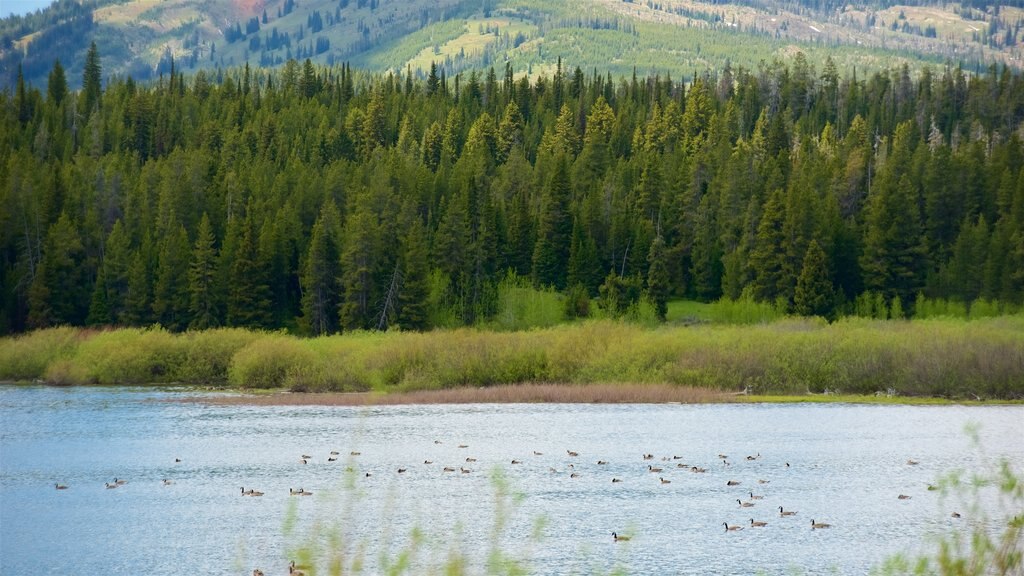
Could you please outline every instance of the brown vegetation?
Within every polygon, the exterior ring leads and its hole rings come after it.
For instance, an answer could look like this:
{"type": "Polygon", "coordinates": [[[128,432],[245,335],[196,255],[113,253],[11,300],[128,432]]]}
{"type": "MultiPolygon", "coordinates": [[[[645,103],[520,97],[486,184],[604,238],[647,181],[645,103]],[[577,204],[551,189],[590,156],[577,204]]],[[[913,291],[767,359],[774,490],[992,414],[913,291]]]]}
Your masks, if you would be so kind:
{"type": "Polygon", "coordinates": [[[229,405],[262,405],[266,406],[287,405],[353,406],[376,405],[496,403],[708,403],[729,401],[732,395],[710,389],[660,384],[519,384],[511,385],[388,393],[303,393],[243,394],[189,399],[193,401],[229,405]]]}

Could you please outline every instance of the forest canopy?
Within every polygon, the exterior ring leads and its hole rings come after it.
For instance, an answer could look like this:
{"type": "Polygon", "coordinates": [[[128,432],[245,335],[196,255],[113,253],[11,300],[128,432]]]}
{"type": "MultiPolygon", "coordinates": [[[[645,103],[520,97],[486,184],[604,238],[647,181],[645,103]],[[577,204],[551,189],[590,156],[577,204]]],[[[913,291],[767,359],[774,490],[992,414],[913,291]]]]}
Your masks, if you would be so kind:
{"type": "Polygon", "coordinates": [[[185,76],[175,71],[146,84],[116,77],[102,86],[102,62],[94,44],[84,63],[81,91],[71,92],[59,61],[53,66],[45,93],[20,80],[0,101],[0,334],[50,326],[161,325],[172,330],[233,326],[288,330],[309,335],[360,329],[424,330],[436,325],[475,324],[497,314],[497,285],[511,276],[565,293],[567,316],[587,315],[589,299],[614,312],[646,298],[663,318],[666,299],[757,299],[796,313],[831,318],[846,314],[910,317],[930,301],[1015,310],[1024,300],[1024,78],[1004,68],[975,75],[951,66],[912,73],[906,68],[841,78],[830,60],[818,71],[799,53],[790,64],[764,63],[755,70],[728,67],[684,84],[665,77],[626,77],[560,65],[549,76],[521,77],[494,68],[449,76],[435,70],[423,81],[411,73],[372,75],[341,65],[326,68],[292,60],[278,70],[230,69],[185,76]]]}

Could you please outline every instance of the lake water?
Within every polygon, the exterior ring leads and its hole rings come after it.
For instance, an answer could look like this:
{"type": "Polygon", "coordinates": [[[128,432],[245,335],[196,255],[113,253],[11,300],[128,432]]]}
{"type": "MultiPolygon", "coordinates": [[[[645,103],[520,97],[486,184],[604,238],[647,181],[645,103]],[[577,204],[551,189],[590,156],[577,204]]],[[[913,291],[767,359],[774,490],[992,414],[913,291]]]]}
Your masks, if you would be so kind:
{"type": "MultiPolygon", "coordinates": [[[[306,546],[322,561],[327,550],[342,551],[346,567],[361,563],[364,573],[375,574],[404,550],[415,548],[409,575],[439,570],[451,554],[464,556],[474,574],[482,572],[490,549],[499,549],[537,574],[593,574],[623,567],[633,574],[865,573],[895,551],[921,551],[930,536],[967,521],[950,518],[964,503],[926,488],[950,470],[979,470],[1003,457],[1024,463],[1024,407],[931,407],[843,405],[478,405],[377,407],[285,407],[227,406],[178,401],[202,392],[145,389],[0,387],[0,574],[250,574],[256,566],[270,574],[287,574],[287,565],[306,546]],[[494,471],[500,470],[513,497],[503,498],[494,471]],[[241,486],[265,492],[263,497],[241,497],[241,486]],[[832,524],[829,530],[811,530],[811,519],[832,524]],[[964,432],[977,424],[980,448],[964,432]],[[706,474],[679,469],[678,463],[707,468],[706,474]],[[778,506],[799,512],[795,517],[779,518],[778,506]],[[633,536],[629,542],[613,542],[612,531],[633,536]],[[423,536],[418,546],[409,543],[414,526],[423,536]],[[290,488],[312,491],[309,497],[289,496],[290,488]],[[116,477],[128,482],[113,490],[104,487],[116,477]],[[768,522],[766,528],[750,528],[750,518],[768,522]],[[727,534],[722,522],[747,527],[727,534]],[[741,509],[751,492],[764,497],[741,509]],[[341,453],[336,462],[328,462],[331,450],[341,453]]],[[[998,502],[985,497],[983,503],[999,516],[998,502]]]]}

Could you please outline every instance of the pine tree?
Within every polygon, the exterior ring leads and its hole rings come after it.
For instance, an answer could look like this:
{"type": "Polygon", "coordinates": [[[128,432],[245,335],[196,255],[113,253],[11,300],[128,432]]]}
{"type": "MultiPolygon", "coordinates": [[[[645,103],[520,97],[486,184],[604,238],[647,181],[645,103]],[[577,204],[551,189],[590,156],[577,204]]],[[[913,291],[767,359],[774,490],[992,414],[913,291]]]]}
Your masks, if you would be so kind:
{"type": "Polygon", "coordinates": [[[582,286],[589,295],[596,295],[599,284],[602,278],[600,262],[595,243],[591,235],[585,230],[585,226],[578,219],[574,219],[567,275],[567,287],[582,286]]]}
{"type": "Polygon", "coordinates": [[[505,163],[514,147],[519,146],[523,144],[523,131],[524,121],[520,109],[513,99],[507,105],[501,120],[498,125],[496,139],[496,159],[499,164],[505,163]]]}
{"type": "Polygon", "coordinates": [[[552,177],[545,191],[533,256],[533,277],[536,284],[542,286],[552,286],[560,290],[565,288],[572,227],[572,221],[569,208],[571,192],[566,158],[562,154],[557,159],[552,177]]]}
{"type": "Polygon", "coordinates": [[[240,237],[230,265],[226,321],[229,326],[256,328],[266,328],[271,322],[269,289],[265,275],[265,270],[260,265],[253,211],[251,204],[243,224],[240,237]]]}
{"type": "Polygon", "coordinates": [[[365,329],[371,327],[377,303],[374,299],[376,287],[374,282],[377,271],[375,267],[376,235],[378,224],[375,216],[366,208],[361,206],[346,220],[341,257],[341,286],[344,296],[339,308],[339,317],[342,327],[348,330],[365,329]]]}
{"type": "Polygon", "coordinates": [[[338,211],[333,202],[328,200],[322,207],[313,228],[308,251],[304,262],[302,278],[303,295],[302,299],[303,321],[310,333],[317,336],[336,332],[339,328],[337,312],[340,298],[338,280],[340,275],[341,233],[338,211]]]}
{"type": "Polygon", "coordinates": [[[644,164],[639,183],[637,187],[636,197],[637,210],[641,216],[653,223],[657,222],[660,215],[662,190],[665,186],[660,165],[660,156],[653,154],[646,154],[647,158],[644,164]]]}
{"type": "Polygon", "coordinates": [[[137,250],[134,254],[128,272],[128,288],[125,301],[125,308],[123,316],[124,323],[130,326],[141,326],[149,324],[151,320],[151,298],[150,275],[146,257],[143,254],[143,250],[137,250]]]}
{"type": "Polygon", "coordinates": [[[191,255],[188,274],[190,303],[189,310],[191,317],[189,328],[199,330],[215,327],[220,324],[220,318],[217,294],[217,254],[214,244],[215,240],[208,215],[204,213],[198,229],[195,243],[191,255]]]}
{"type": "Polygon", "coordinates": [[[438,68],[436,62],[431,61],[431,63],[426,85],[427,95],[429,96],[438,92],[440,85],[440,81],[438,75],[438,68]]]}
{"type": "Polygon", "coordinates": [[[402,329],[415,330],[424,330],[430,327],[427,310],[427,301],[429,292],[427,238],[423,224],[416,218],[410,226],[402,244],[402,281],[398,299],[398,324],[402,329]]]}
{"type": "Polygon", "coordinates": [[[797,281],[794,298],[794,311],[798,314],[804,316],[820,316],[832,319],[834,312],[834,290],[825,253],[816,240],[811,240],[804,258],[801,272],[797,281]]]}
{"type": "Polygon", "coordinates": [[[667,266],[667,257],[664,240],[659,233],[651,244],[648,256],[649,267],[647,277],[647,294],[655,308],[657,319],[662,322],[666,321],[669,286],[669,278],[667,266]]]}
{"type": "Polygon", "coordinates": [[[917,213],[918,203],[908,176],[904,174],[894,186],[880,182],[876,188],[868,209],[864,247],[860,260],[866,288],[877,292],[888,300],[899,295],[904,302],[913,302],[917,292],[921,287],[925,252],[921,244],[920,223],[917,213]]]}
{"type": "Polygon", "coordinates": [[[103,280],[103,301],[107,309],[108,315],[106,322],[123,323],[128,289],[129,271],[132,261],[132,255],[130,247],[130,241],[121,220],[119,218],[114,224],[105,244],[104,256],[100,268],[100,276],[103,280]]]}
{"type": "Polygon", "coordinates": [[[86,255],[78,230],[66,212],[49,228],[43,247],[43,257],[34,279],[41,284],[34,288],[30,304],[34,308],[28,312],[34,327],[65,324],[81,325],[87,317],[91,283],[88,279],[85,264],[86,255]]]}
{"type": "Polygon", "coordinates": [[[153,298],[152,307],[154,320],[170,330],[181,330],[188,326],[189,293],[188,288],[189,248],[187,234],[184,227],[172,220],[159,251],[155,282],[153,288],[153,298]]]}
{"type": "Polygon", "coordinates": [[[363,117],[361,142],[364,149],[360,150],[363,160],[368,159],[373,150],[385,144],[386,138],[386,121],[383,102],[383,96],[379,90],[375,90],[372,94],[363,117]]]}
{"type": "Polygon", "coordinates": [[[504,247],[504,259],[506,266],[521,276],[529,276],[531,272],[534,247],[534,230],[535,220],[532,207],[533,192],[529,184],[532,179],[532,168],[520,150],[516,150],[510,157],[507,163],[499,168],[497,180],[509,198],[505,208],[507,227],[507,241],[504,247]]]}
{"type": "Polygon", "coordinates": [[[696,229],[691,251],[692,266],[691,273],[693,288],[698,298],[704,301],[712,301],[721,296],[721,279],[723,274],[722,253],[715,214],[715,194],[707,194],[702,199],[698,208],[694,224],[696,229]]]}
{"type": "Polygon", "coordinates": [[[28,123],[32,117],[32,110],[27,87],[25,82],[21,63],[19,63],[18,68],[14,101],[14,107],[17,112],[18,121],[23,125],[28,123]]]}
{"type": "Polygon", "coordinates": [[[54,63],[53,67],[48,77],[47,90],[49,100],[58,108],[68,94],[68,87],[64,70],[58,58],[54,63]]]}
{"type": "Polygon", "coordinates": [[[111,323],[111,316],[107,301],[107,289],[102,266],[97,276],[91,296],[88,316],[86,320],[86,324],[94,327],[107,325],[111,323]]]}
{"type": "Polygon", "coordinates": [[[780,296],[784,296],[786,292],[785,260],[786,250],[783,226],[785,217],[782,190],[777,190],[769,196],[759,223],[756,242],[750,253],[750,264],[753,274],[751,285],[755,298],[760,301],[773,302],[780,296]]]}
{"type": "Polygon", "coordinates": [[[99,106],[102,94],[102,71],[99,53],[95,41],[93,41],[88,50],[83,70],[82,92],[80,98],[81,106],[80,113],[87,118],[95,108],[99,106]]]}

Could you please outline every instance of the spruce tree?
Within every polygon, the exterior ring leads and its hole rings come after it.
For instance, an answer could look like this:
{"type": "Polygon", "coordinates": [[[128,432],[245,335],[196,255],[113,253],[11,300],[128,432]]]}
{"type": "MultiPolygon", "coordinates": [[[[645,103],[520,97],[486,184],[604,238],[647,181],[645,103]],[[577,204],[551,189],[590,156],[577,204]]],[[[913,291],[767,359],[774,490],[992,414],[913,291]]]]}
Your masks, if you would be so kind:
{"type": "Polygon", "coordinates": [[[48,78],[48,86],[47,91],[49,100],[56,106],[60,106],[68,93],[68,85],[63,67],[58,58],[54,63],[53,67],[48,78]]]}
{"type": "Polygon", "coordinates": [[[794,297],[794,312],[803,316],[821,316],[831,319],[834,314],[834,290],[825,253],[816,240],[811,240],[804,258],[801,272],[797,281],[794,297]]]}
{"type": "Polygon", "coordinates": [[[141,249],[134,252],[128,272],[128,288],[125,301],[125,309],[122,317],[125,324],[132,326],[141,326],[149,324],[151,320],[151,292],[149,267],[147,265],[147,260],[141,249]]]}
{"type": "Polygon", "coordinates": [[[520,109],[513,99],[507,105],[501,120],[498,124],[496,138],[496,159],[499,164],[503,163],[508,159],[511,152],[514,147],[523,145],[523,137],[524,121],[520,109]]]}
{"type": "Polygon", "coordinates": [[[595,295],[600,282],[602,278],[600,261],[594,241],[585,227],[578,219],[574,219],[567,275],[567,287],[583,287],[588,294],[595,295]]]}
{"type": "Polygon", "coordinates": [[[920,220],[917,212],[918,202],[908,175],[902,175],[894,186],[885,181],[880,182],[868,208],[864,246],[860,261],[866,288],[877,292],[888,300],[898,295],[905,302],[913,302],[917,292],[921,287],[925,252],[922,244],[920,220]]]}
{"type": "Polygon", "coordinates": [[[188,324],[189,295],[188,288],[189,248],[187,234],[184,227],[172,220],[159,251],[155,282],[153,288],[153,318],[164,327],[175,331],[185,329],[188,324]]]}
{"type": "Polygon", "coordinates": [[[659,233],[651,244],[648,256],[649,267],[647,277],[647,295],[654,307],[658,321],[665,322],[667,313],[667,303],[670,286],[667,265],[667,257],[664,240],[659,233]]]}
{"type": "Polygon", "coordinates": [[[427,305],[429,291],[427,237],[423,224],[416,217],[402,241],[402,280],[398,300],[398,324],[404,330],[424,330],[429,328],[427,305]]]}
{"type": "Polygon", "coordinates": [[[80,98],[81,106],[80,113],[86,117],[99,105],[102,93],[102,71],[99,53],[95,41],[90,44],[86,57],[83,70],[82,92],[80,98]]]}
{"type": "Polygon", "coordinates": [[[105,244],[104,256],[100,269],[104,292],[103,299],[109,315],[108,322],[123,323],[128,289],[129,271],[132,261],[132,255],[129,238],[121,220],[119,218],[114,224],[105,244]]]}
{"type": "Polygon", "coordinates": [[[257,234],[253,220],[251,204],[243,224],[240,237],[230,265],[226,321],[229,326],[256,328],[266,328],[271,322],[269,289],[265,275],[265,271],[260,265],[257,234]]]}
{"type": "Polygon", "coordinates": [[[533,276],[535,284],[542,286],[552,286],[560,290],[565,288],[572,227],[572,221],[569,209],[571,194],[567,163],[565,155],[559,155],[556,161],[554,171],[550,181],[545,190],[533,256],[533,276]]]}
{"type": "Polygon", "coordinates": [[[56,222],[49,227],[43,247],[42,261],[37,269],[35,281],[40,282],[30,303],[35,309],[29,311],[35,327],[64,324],[81,325],[87,316],[92,283],[88,281],[87,270],[85,266],[85,251],[79,232],[65,211],[56,222]]]}
{"type": "Polygon", "coordinates": [[[340,219],[337,209],[332,201],[328,200],[322,207],[313,228],[308,250],[303,268],[302,279],[303,295],[302,300],[303,322],[311,334],[315,336],[334,333],[339,329],[338,316],[339,296],[338,281],[340,273],[341,236],[340,219]]]}
{"type": "Polygon", "coordinates": [[[97,276],[91,296],[88,316],[86,320],[86,324],[94,327],[107,325],[111,323],[111,316],[107,301],[107,290],[102,267],[101,267],[97,276]]]}
{"type": "Polygon", "coordinates": [[[691,251],[691,258],[692,262],[691,273],[693,288],[698,298],[704,301],[712,301],[721,296],[722,278],[723,273],[722,252],[715,215],[715,194],[707,194],[702,199],[696,214],[695,225],[696,229],[691,251]]]}
{"type": "Polygon", "coordinates": [[[777,190],[768,197],[759,224],[755,243],[750,254],[750,264],[753,274],[752,287],[755,298],[761,301],[773,302],[780,296],[784,295],[786,286],[785,267],[786,248],[783,227],[785,217],[782,190],[777,190]]]}
{"type": "Polygon", "coordinates": [[[371,327],[375,311],[375,279],[377,272],[376,265],[376,234],[378,223],[375,216],[364,206],[360,206],[348,219],[345,224],[344,241],[341,254],[341,288],[344,295],[339,308],[339,319],[343,328],[347,330],[367,329],[371,327]]]}
{"type": "Polygon", "coordinates": [[[204,213],[197,231],[196,241],[192,250],[188,274],[190,303],[189,310],[191,317],[189,325],[191,329],[206,329],[218,326],[220,321],[217,293],[217,254],[214,244],[215,240],[208,215],[204,213]]]}

